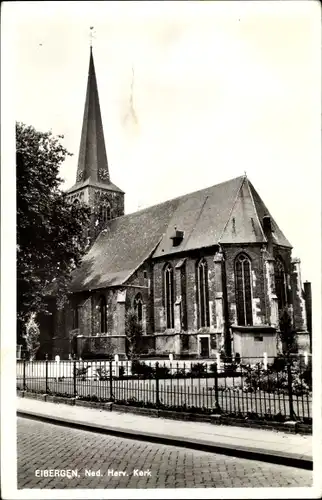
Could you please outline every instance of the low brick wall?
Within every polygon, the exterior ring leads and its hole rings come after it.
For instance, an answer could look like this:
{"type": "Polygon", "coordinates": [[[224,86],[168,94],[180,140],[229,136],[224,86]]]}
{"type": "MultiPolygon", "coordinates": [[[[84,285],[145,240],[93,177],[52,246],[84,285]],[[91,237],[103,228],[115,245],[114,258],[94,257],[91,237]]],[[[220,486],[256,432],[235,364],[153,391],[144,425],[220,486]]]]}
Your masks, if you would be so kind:
{"type": "Polygon", "coordinates": [[[161,409],[138,407],[127,405],[121,405],[110,402],[100,402],[84,401],[74,398],[68,398],[43,394],[32,393],[25,391],[17,390],[17,396],[40,400],[50,402],[67,404],[96,409],[102,409],[108,411],[112,411],[130,413],[148,416],[156,418],[162,418],[187,421],[207,422],[216,425],[229,425],[233,426],[255,428],[281,431],[288,433],[312,434],[312,426],[298,422],[289,421],[283,422],[255,421],[229,417],[224,415],[217,414],[207,415],[193,413],[172,411],[161,409]]]}

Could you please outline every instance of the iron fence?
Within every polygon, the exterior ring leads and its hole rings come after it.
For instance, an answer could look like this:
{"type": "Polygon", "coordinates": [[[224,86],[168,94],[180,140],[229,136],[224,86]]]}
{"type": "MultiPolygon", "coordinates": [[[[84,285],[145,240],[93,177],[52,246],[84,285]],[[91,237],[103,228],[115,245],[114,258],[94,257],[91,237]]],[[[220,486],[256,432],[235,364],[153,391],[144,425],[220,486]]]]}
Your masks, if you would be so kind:
{"type": "Polygon", "coordinates": [[[132,361],[94,360],[90,361],[76,360],[48,361],[37,361],[17,360],[17,388],[27,391],[72,397],[95,401],[114,401],[119,403],[150,407],[161,407],[177,411],[190,411],[206,413],[221,413],[234,416],[275,420],[295,419],[304,422],[312,423],[312,375],[311,358],[307,356],[269,358],[243,358],[237,361],[217,362],[210,360],[206,362],[187,361],[165,362],[136,360],[132,361]]]}

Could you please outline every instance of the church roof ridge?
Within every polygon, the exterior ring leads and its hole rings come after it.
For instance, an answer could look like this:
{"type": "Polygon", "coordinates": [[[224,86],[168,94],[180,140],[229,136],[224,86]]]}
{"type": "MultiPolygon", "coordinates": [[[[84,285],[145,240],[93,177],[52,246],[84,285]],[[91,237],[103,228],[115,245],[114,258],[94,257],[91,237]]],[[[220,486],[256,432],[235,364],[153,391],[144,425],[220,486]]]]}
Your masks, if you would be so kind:
{"type": "MultiPolygon", "coordinates": [[[[91,248],[85,256],[81,265],[74,273],[72,288],[73,292],[89,289],[95,289],[123,285],[149,256],[153,258],[169,258],[173,255],[221,244],[259,244],[264,243],[261,221],[265,212],[269,213],[261,199],[248,180],[243,177],[237,177],[209,187],[112,219],[107,223],[108,231],[101,232],[91,248]],[[174,246],[171,238],[175,226],[185,234],[179,246],[174,246]]],[[[292,247],[274,221],[275,242],[282,246],[292,247]]]]}
{"type": "Polygon", "coordinates": [[[205,191],[213,189],[213,188],[221,186],[221,185],[229,183],[238,179],[242,179],[244,177],[235,177],[237,178],[232,178],[226,181],[204,188],[181,195],[171,198],[165,200],[152,205],[149,205],[139,210],[136,210],[127,214],[125,214],[121,217],[133,216],[134,215],[141,212],[146,211],[152,208],[157,207],[170,202],[175,201],[194,195],[199,194],[205,191]]]}

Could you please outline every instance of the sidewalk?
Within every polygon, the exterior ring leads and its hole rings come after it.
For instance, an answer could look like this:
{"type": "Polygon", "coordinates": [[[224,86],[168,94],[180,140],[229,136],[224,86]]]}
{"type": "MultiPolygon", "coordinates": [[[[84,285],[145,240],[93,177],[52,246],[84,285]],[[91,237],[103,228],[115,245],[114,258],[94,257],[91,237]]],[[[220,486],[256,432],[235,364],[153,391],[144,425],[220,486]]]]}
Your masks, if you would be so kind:
{"type": "Polygon", "coordinates": [[[247,428],[241,428],[233,426],[215,425],[210,423],[188,422],[149,417],[114,411],[110,412],[102,410],[46,402],[25,398],[18,398],[17,407],[18,416],[27,416],[65,425],[130,438],[154,441],[170,445],[181,446],[268,462],[278,463],[312,470],[312,435],[290,434],[276,431],[247,428]]]}

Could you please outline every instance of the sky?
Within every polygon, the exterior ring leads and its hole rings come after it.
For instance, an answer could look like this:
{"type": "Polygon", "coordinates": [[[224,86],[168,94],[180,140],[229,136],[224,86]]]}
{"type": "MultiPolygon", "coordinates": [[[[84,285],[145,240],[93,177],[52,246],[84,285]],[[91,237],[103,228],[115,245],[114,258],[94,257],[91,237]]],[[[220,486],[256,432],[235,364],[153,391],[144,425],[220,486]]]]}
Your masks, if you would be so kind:
{"type": "Polygon", "coordinates": [[[63,144],[74,155],[67,159],[61,170],[65,189],[74,184],[75,180],[88,70],[90,26],[94,26],[93,50],[111,180],[126,192],[125,207],[126,213],[242,175],[246,173],[293,247],[293,255],[302,258],[302,280],[317,281],[317,258],[320,262],[321,217],[320,168],[321,71],[320,60],[320,10],[318,2],[192,2],[8,2],[3,7],[5,51],[10,69],[11,110],[15,120],[64,136],[63,144]]]}

